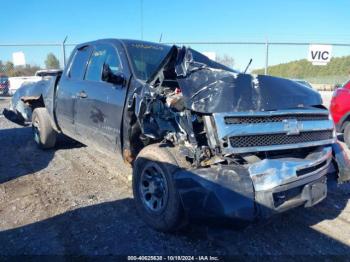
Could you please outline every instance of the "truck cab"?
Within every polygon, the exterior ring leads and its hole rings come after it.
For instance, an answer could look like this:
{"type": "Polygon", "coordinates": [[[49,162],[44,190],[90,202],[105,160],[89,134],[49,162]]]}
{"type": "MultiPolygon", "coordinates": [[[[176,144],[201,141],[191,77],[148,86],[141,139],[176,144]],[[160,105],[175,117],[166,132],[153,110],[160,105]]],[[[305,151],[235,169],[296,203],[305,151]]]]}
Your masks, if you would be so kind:
{"type": "Polygon", "coordinates": [[[108,42],[92,42],[92,43],[81,45],[75,49],[68,63],[68,67],[64,72],[58,84],[56,94],[56,110],[57,124],[61,129],[62,132],[86,144],[91,145],[114,152],[121,146],[120,133],[124,106],[128,89],[126,85],[126,81],[131,75],[123,48],[120,43],[116,42],[112,44],[108,42]],[[106,74],[107,66],[110,74],[116,75],[120,76],[121,81],[107,80],[108,72],[106,74]]]}

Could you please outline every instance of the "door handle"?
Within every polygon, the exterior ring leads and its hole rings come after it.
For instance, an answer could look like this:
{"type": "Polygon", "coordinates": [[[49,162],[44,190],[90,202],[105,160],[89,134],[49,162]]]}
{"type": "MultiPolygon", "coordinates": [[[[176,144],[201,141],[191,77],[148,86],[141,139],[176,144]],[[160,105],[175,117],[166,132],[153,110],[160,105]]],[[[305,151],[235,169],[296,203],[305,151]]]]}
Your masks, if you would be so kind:
{"type": "Polygon", "coordinates": [[[84,91],[82,91],[78,93],[77,96],[81,98],[87,98],[88,96],[86,92],[84,91]]]}

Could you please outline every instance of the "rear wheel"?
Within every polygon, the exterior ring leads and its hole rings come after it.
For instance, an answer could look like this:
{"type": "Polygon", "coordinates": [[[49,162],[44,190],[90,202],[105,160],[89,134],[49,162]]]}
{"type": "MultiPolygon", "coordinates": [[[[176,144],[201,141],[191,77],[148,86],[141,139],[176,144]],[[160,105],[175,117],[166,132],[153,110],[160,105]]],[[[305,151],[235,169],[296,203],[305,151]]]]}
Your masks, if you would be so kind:
{"type": "Polygon", "coordinates": [[[46,109],[47,108],[36,108],[33,113],[32,116],[32,124],[33,136],[35,141],[40,148],[45,149],[53,148],[55,146],[56,142],[57,132],[52,128],[51,124],[50,117],[46,109]]]}
{"type": "Polygon", "coordinates": [[[350,122],[348,122],[345,124],[344,133],[344,140],[346,144],[348,147],[349,149],[350,147],[350,122]]]}
{"type": "Polygon", "coordinates": [[[158,144],[154,144],[146,147],[141,151],[134,162],[133,173],[133,192],[137,210],[144,221],[152,227],[157,230],[165,232],[173,231],[184,225],[183,221],[183,210],[181,202],[175,183],[173,174],[180,169],[180,165],[176,160],[174,155],[166,147],[162,147],[158,144]]]}

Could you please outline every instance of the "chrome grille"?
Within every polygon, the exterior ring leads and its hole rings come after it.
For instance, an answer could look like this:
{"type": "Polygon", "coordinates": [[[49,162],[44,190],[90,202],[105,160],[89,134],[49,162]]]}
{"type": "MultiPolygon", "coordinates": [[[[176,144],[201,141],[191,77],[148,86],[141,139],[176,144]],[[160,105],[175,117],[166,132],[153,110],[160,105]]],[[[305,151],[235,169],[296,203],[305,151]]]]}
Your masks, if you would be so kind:
{"type": "Polygon", "coordinates": [[[250,147],[266,146],[283,145],[288,145],[292,144],[312,142],[324,140],[332,139],[333,134],[331,130],[321,130],[323,131],[303,132],[298,135],[274,134],[242,136],[229,137],[230,145],[235,148],[250,147]]]}
{"type": "Polygon", "coordinates": [[[212,117],[208,116],[203,117],[207,131],[207,135],[210,140],[210,146],[215,147],[219,145],[223,154],[242,153],[265,151],[280,150],[331,144],[335,142],[334,129],[334,123],[329,117],[328,111],[324,109],[292,109],[290,110],[280,110],[264,112],[265,111],[253,112],[230,112],[214,113],[212,117]]]}
{"type": "Polygon", "coordinates": [[[266,123],[277,122],[281,122],[284,120],[291,119],[295,119],[299,121],[311,121],[328,120],[328,115],[322,114],[308,114],[300,115],[294,114],[291,114],[287,115],[265,116],[264,117],[258,116],[243,116],[238,117],[228,116],[224,117],[225,123],[230,125],[233,124],[249,124],[266,123]]]}

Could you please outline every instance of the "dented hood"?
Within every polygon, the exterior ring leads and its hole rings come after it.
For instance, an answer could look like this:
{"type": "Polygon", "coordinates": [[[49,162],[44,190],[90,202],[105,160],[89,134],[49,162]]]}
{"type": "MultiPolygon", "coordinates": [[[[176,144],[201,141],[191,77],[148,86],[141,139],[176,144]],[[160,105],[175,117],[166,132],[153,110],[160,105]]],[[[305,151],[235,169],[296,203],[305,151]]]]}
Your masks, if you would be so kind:
{"type": "Polygon", "coordinates": [[[232,69],[212,60],[200,53],[192,49],[173,46],[154,74],[147,82],[152,85],[156,85],[159,78],[164,79],[164,76],[172,75],[177,81],[184,97],[185,106],[194,111],[204,113],[235,112],[244,111],[266,111],[317,106],[322,104],[322,100],[320,94],[309,88],[290,80],[271,76],[242,74],[232,69]]]}
{"type": "Polygon", "coordinates": [[[243,74],[234,71],[206,58],[199,53],[193,50],[182,48],[178,52],[175,70],[178,82],[184,97],[186,107],[194,111],[205,113],[232,112],[247,111],[266,111],[317,106],[322,104],[322,100],[319,93],[309,88],[290,80],[271,76],[243,74]]]}
{"type": "Polygon", "coordinates": [[[321,96],[315,91],[290,80],[269,76],[260,75],[256,76],[245,74],[238,74],[226,71],[208,68],[204,68],[190,73],[184,77],[178,78],[178,82],[183,93],[186,107],[194,111],[205,113],[252,111],[266,111],[296,108],[316,106],[322,104],[321,96]]]}
{"type": "Polygon", "coordinates": [[[151,85],[156,83],[156,79],[161,75],[172,75],[177,81],[184,97],[185,106],[189,109],[198,112],[207,113],[250,111],[266,111],[317,106],[322,104],[322,100],[319,93],[309,88],[290,80],[271,76],[242,74],[230,68],[211,60],[197,51],[185,47],[181,48],[173,46],[166,57],[160,65],[153,77],[148,81],[151,85]]]}

